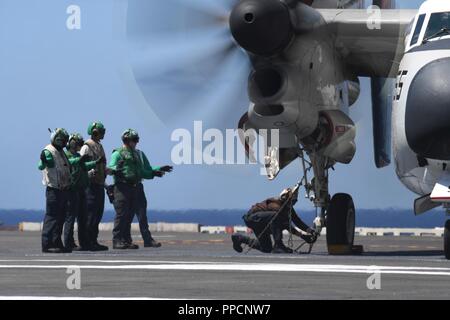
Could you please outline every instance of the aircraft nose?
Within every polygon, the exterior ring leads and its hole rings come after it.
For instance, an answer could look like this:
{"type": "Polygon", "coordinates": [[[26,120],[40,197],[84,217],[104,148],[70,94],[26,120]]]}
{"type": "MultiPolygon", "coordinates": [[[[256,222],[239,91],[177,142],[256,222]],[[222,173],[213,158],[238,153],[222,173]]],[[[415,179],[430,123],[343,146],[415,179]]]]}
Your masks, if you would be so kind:
{"type": "Polygon", "coordinates": [[[450,58],[445,58],[431,62],[420,70],[412,81],[407,98],[405,126],[407,141],[412,150],[419,155],[428,158],[442,160],[450,160],[450,58]]]}
{"type": "Polygon", "coordinates": [[[241,0],[233,9],[231,13],[229,22],[232,35],[236,41],[241,47],[250,52],[259,55],[270,55],[275,54],[285,48],[289,42],[293,33],[290,18],[289,10],[286,4],[278,0],[241,0]]]}

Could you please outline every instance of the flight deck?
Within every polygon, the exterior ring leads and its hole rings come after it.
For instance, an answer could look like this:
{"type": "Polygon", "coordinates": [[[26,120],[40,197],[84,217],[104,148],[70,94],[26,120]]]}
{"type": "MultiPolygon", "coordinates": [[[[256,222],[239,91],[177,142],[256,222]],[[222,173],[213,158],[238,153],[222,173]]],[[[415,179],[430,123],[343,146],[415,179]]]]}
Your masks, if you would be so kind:
{"type": "MultiPolygon", "coordinates": [[[[76,252],[69,254],[43,254],[40,250],[40,232],[0,231],[0,298],[5,299],[23,299],[31,297],[35,299],[106,299],[110,298],[129,299],[329,299],[448,299],[450,295],[450,263],[443,257],[442,239],[438,237],[390,236],[379,237],[373,236],[357,237],[355,243],[363,245],[366,253],[358,256],[328,256],[324,237],[320,238],[310,254],[285,254],[281,255],[265,254],[252,250],[243,255],[233,251],[229,235],[193,233],[156,233],[155,238],[164,244],[160,249],[144,248],[137,233],[133,237],[142,248],[138,250],[111,250],[107,252],[76,252]],[[79,271],[80,289],[73,288],[68,283],[75,269],[79,271]]],[[[102,243],[111,247],[110,232],[101,232],[100,237],[102,243]]]]}

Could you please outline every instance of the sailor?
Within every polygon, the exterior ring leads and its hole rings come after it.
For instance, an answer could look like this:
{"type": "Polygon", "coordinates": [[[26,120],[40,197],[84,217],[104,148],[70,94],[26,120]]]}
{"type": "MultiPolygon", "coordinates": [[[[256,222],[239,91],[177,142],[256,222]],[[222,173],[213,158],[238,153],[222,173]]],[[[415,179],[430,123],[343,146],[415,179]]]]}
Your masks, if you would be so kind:
{"type": "Polygon", "coordinates": [[[103,162],[102,157],[94,161],[87,161],[87,156],[81,156],[79,152],[84,144],[84,138],[79,134],[75,133],[75,134],[70,135],[66,149],[66,155],[70,162],[71,168],[72,185],[70,191],[68,209],[64,226],[64,244],[67,249],[78,251],[86,251],[90,249],[90,244],[87,231],[87,211],[86,190],[89,184],[88,171],[94,169],[98,163],[103,162]],[[74,235],[74,225],[75,221],[77,219],[79,247],[75,244],[74,235]]]}
{"type": "Polygon", "coordinates": [[[43,183],[46,187],[46,211],[43,224],[42,235],[42,251],[49,253],[56,253],[71,252],[64,248],[61,238],[65,215],[67,211],[67,207],[69,194],[69,190],[71,186],[70,164],[64,152],[64,148],[68,141],[69,135],[65,129],[59,128],[51,133],[51,144],[47,145],[41,153],[38,167],[43,173],[43,183]]]}
{"type": "Polygon", "coordinates": [[[317,239],[317,232],[304,223],[296,213],[293,207],[297,201],[297,193],[288,188],[282,191],[279,197],[270,198],[260,203],[254,205],[243,218],[246,225],[255,232],[256,240],[238,233],[232,235],[233,249],[239,253],[243,251],[242,244],[245,244],[252,248],[265,253],[293,253],[292,249],[284,245],[283,240],[283,230],[287,230],[292,234],[300,237],[309,243],[314,243],[317,239]],[[298,231],[295,227],[307,233],[305,234],[298,231]],[[275,242],[272,243],[271,235],[275,242]]]}
{"type": "Polygon", "coordinates": [[[116,213],[114,221],[113,238],[113,249],[138,249],[138,245],[134,244],[131,237],[131,224],[136,214],[137,216],[141,233],[144,243],[144,247],[159,247],[162,245],[155,241],[152,236],[148,226],[147,211],[147,202],[142,181],[144,179],[152,179],[155,177],[162,177],[165,173],[173,170],[172,166],[152,167],[144,153],[136,148],[139,141],[139,135],[134,129],[128,129],[122,135],[123,147],[114,150],[108,167],[112,172],[114,176],[114,206],[116,213]]]}
{"type": "Polygon", "coordinates": [[[106,159],[104,150],[101,142],[104,138],[106,131],[104,125],[100,122],[93,122],[88,127],[88,133],[91,138],[87,140],[81,149],[80,154],[81,156],[85,156],[87,161],[96,161],[98,158],[102,160],[96,164],[95,168],[88,172],[89,180],[89,184],[86,190],[87,206],[87,232],[89,239],[89,246],[91,251],[104,251],[108,250],[108,247],[98,243],[99,225],[102,219],[104,211],[105,193],[105,182],[107,173],[106,166],[106,159]]]}

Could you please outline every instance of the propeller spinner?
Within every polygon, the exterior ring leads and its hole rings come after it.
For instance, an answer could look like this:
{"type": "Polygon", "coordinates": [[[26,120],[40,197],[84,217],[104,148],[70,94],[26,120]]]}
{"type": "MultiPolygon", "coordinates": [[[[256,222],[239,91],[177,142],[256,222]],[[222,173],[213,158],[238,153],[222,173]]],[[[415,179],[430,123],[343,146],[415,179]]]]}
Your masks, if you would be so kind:
{"type": "Polygon", "coordinates": [[[275,54],[284,49],[292,38],[293,34],[293,29],[291,25],[289,11],[288,7],[285,3],[278,0],[241,0],[233,9],[230,16],[230,29],[233,36],[236,41],[241,47],[250,52],[257,55],[270,55],[275,54]]]}

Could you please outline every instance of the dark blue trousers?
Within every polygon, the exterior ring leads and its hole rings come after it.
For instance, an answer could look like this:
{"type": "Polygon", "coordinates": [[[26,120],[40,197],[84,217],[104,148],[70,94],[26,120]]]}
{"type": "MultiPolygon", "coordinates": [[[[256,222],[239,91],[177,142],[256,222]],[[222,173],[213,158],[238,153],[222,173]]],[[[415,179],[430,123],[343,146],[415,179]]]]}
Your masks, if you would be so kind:
{"type": "Polygon", "coordinates": [[[84,189],[80,190],[74,190],[70,192],[69,198],[68,209],[64,225],[64,244],[67,248],[71,248],[75,246],[74,233],[74,227],[75,221],[77,221],[78,227],[78,239],[80,247],[85,248],[89,248],[89,241],[87,229],[87,208],[86,193],[84,189]]]}
{"type": "Polygon", "coordinates": [[[147,201],[142,183],[131,185],[124,183],[117,183],[115,186],[114,195],[115,199],[114,204],[116,215],[114,220],[113,241],[117,242],[132,243],[131,230],[131,224],[136,216],[138,220],[141,234],[145,245],[150,243],[153,238],[149,229],[147,215],[147,201]]]}
{"type": "Polygon", "coordinates": [[[42,233],[42,249],[45,250],[51,248],[63,248],[63,244],[61,239],[63,227],[68,205],[69,191],[65,191],[47,187],[46,192],[46,213],[44,219],[42,233]]]}
{"type": "Polygon", "coordinates": [[[90,244],[93,245],[98,243],[99,225],[102,219],[104,211],[105,194],[105,190],[103,185],[91,183],[86,191],[87,209],[87,232],[90,244]]]}
{"type": "Polygon", "coordinates": [[[259,250],[266,253],[270,253],[273,249],[273,245],[271,235],[273,236],[275,244],[282,244],[282,233],[285,228],[286,230],[286,225],[280,221],[276,217],[277,211],[262,211],[260,212],[250,213],[244,216],[243,219],[247,226],[253,230],[258,241],[257,248],[259,250]]]}

